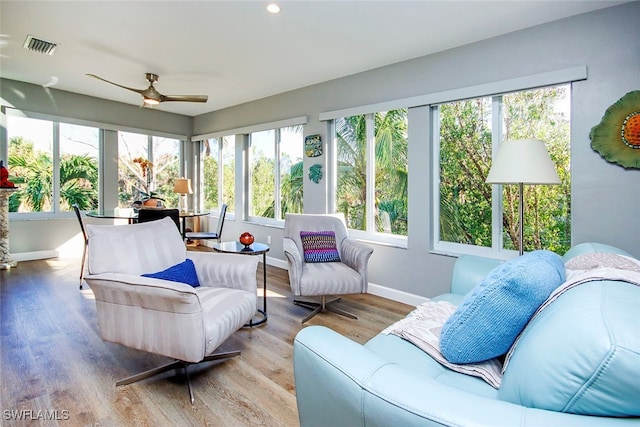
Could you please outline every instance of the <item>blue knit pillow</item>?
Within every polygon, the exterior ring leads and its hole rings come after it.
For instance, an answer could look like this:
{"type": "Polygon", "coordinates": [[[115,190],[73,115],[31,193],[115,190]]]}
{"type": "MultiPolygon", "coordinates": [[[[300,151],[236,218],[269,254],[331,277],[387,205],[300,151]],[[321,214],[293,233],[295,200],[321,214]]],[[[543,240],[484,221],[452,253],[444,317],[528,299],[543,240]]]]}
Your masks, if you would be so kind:
{"type": "Polygon", "coordinates": [[[565,281],[565,268],[560,256],[550,251],[540,250],[525,254],[498,266],[477,286],[468,294],[463,302],[443,326],[440,338],[441,352],[448,361],[459,364],[480,362],[505,354],[539,306],[546,300],[553,290],[565,281]]]}
{"type": "Polygon", "coordinates": [[[300,231],[300,235],[302,243],[304,259],[306,263],[336,262],[340,262],[340,257],[336,247],[335,233],[332,231],[300,231]]]}
{"type": "Polygon", "coordinates": [[[193,287],[199,287],[200,285],[197,275],[194,263],[191,259],[186,259],[184,262],[177,264],[159,272],[154,273],[142,274],[143,277],[148,277],[183,283],[190,285],[193,287]]]}

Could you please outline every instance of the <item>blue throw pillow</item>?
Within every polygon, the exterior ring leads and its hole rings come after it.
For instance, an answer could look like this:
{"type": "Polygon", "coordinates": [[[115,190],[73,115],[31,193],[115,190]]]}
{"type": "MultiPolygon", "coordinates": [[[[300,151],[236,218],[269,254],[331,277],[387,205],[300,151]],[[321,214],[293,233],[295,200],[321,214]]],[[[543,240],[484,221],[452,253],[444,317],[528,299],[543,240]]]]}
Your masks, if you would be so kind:
{"type": "Polygon", "coordinates": [[[336,246],[335,231],[300,231],[300,235],[302,243],[304,259],[306,263],[335,262],[341,261],[336,246]]]}
{"type": "Polygon", "coordinates": [[[441,353],[452,363],[474,363],[490,359],[505,354],[540,305],[548,298],[552,291],[565,281],[565,268],[560,256],[550,251],[538,250],[523,255],[498,266],[473,290],[443,326],[440,338],[441,353]]]}
{"type": "Polygon", "coordinates": [[[177,264],[159,272],[154,273],[142,274],[143,277],[148,277],[183,283],[191,285],[193,287],[199,287],[200,285],[197,275],[194,263],[191,259],[186,259],[184,262],[177,264]]]}

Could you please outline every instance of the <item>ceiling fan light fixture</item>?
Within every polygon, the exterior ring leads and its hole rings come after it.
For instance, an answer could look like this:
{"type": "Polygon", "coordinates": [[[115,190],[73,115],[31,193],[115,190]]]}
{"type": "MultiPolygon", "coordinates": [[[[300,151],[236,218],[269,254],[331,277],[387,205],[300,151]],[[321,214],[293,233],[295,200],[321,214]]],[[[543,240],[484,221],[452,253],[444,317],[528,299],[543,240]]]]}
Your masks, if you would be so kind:
{"type": "Polygon", "coordinates": [[[276,14],[280,12],[281,10],[280,6],[278,4],[274,3],[269,3],[271,4],[267,5],[267,11],[273,14],[276,14]]]}
{"type": "Polygon", "coordinates": [[[144,97],[143,102],[148,105],[159,105],[160,103],[161,102],[157,99],[150,98],[148,97],[144,97]]]}

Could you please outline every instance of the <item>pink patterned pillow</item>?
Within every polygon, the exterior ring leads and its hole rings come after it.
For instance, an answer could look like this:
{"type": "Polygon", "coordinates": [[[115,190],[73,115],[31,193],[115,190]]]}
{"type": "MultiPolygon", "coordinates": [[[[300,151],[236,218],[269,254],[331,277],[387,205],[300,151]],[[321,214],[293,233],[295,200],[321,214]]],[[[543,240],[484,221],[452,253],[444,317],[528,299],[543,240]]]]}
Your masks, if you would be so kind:
{"type": "Polygon", "coordinates": [[[335,233],[332,231],[301,231],[300,235],[302,243],[305,262],[309,263],[332,262],[340,262],[340,257],[336,247],[335,233]]]}

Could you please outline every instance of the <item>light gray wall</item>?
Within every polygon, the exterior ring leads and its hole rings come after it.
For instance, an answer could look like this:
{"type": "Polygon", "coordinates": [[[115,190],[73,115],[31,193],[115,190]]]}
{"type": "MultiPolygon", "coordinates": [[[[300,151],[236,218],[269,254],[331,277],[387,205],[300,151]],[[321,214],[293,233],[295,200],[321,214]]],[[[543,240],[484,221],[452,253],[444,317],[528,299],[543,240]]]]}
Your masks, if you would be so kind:
{"type": "MultiPolygon", "coordinates": [[[[640,170],[627,170],[607,162],[590,148],[589,130],[600,121],[605,110],[627,92],[640,89],[640,27],[636,24],[640,11],[640,1],[575,17],[340,79],[293,91],[197,117],[192,120],[191,134],[196,135],[306,115],[310,121],[305,127],[305,135],[320,133],[324,142],[328,142],[327,125],[318,120],[318,113],[503,80],[581,65],[588,66],[588,80],[574,83],[572,97],[572,219],[573,243],[597,241],[615,245],[640,257],[640,223],[636,220],[640,207],[640,170]]],[[[410,127],[409,200],[409,247],[404,249],[376,244],[370,265],[370,282],[412,294],[429,297],[447,290],[454,258],[429,253],[430,233],[429,221],[430,155],[427,134],[427,108],[418,108],[410,110],[410,127]],[[414,123],[422,123],[423,129],[417,128],[414,123]]],[[[177,133],[191,125],[190,118],[149,116],[137,121],[130,116],[142,112],[133,107],[125,114],[116,114],[108,101],[85,100],[69,94],[55,95],[59,105],[52,105],[46,95],[30,96],[19,107],[34,111],[42,101],[48,107],[42,112],[70,117],[106,115],[112,122],[130,125],[134,122],[147,128],[177,133]],[[82,109],[67,100],[83,100],[82,109]]],[[[230,238],[250,230],[260,242],[272,237],[271,257],[282,261],[282,230],[274,227],[262,227],[235,220],[225,222],[225,235],[230,238]]],[[[31,250],[47,236],[59,240],[58,233],[49,232],[50,225],[37,226],[38,237],[32,237],[33,227],[20,221],[11,221],[11,253],[31,250]]],[[[327,204],[326,178],[319,185],[305,179],[305,211],[310,213],[325,212],[327,204]]],[[[305,158],[305,171],[318,160],[305,158]]],[[[2,98],[7,89],[2,80],[2,98]]]]}
{"type": "MultiPolygon", "coordinates": [[[[588,79],[574,84],[572,94],[572,238],[574,244],[587,241],[599,241],[617,246],[640,257],[640,222],[634,219],[640,211],[640,170],[627,170],[607,162],[590,148],[589,130],[600,121],[605,110],[627,92],[640,89],[640,28],[636,22],[640,12],[640,2],[628,4],[559,21],[458,48],[263,99],[194,118],[194,135],[304,115],[309,116],[304,135],[321,133],[324,141],[328,140],[326,125],[318,121],[319,113],[530,75],[582,65],[588,67],[588,79]]],[[[409,198],[409,246],[407,250],[377,244],[370,264],[370,282],[427,297],[446,291],[454,259],[429,253],[430,232],[429,223],[430,155],[426,129],[410,128],[417,122],[426,123],[426,109],[412,109],[410,113],[409,198]]],[[[316,193],[319,187],[305,179],[305,192],[305,212],[324,212],[327,198],[316,193]]],[[[281,230],[260,228],[238,222],[229,225],[228,235],[240,234],[245,229],[271,235],[274,241],[281,241],[281,230]]],[[[270,256],[282,258],[281,248],[273,247],[270,256]]],[[[305,171],[317,160],[305,158],[305,171]]]]}

